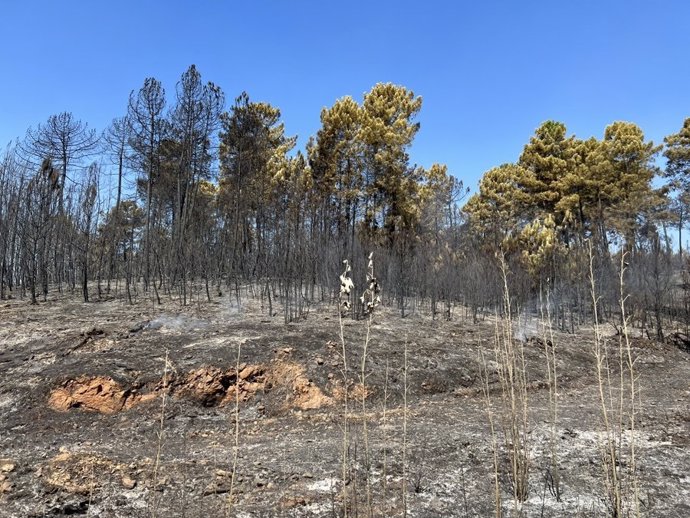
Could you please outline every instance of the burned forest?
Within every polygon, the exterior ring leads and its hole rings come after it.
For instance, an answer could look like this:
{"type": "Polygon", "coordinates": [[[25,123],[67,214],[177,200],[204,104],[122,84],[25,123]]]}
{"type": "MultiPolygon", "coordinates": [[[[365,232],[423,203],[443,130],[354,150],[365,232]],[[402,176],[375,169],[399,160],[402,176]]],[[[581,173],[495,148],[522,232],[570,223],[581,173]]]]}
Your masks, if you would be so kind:
{"type": "Polygon", "coordinates": [[[423,129],[421,93],[394,83],[377,83],[360,98],[344,95],[322,109],[317,133],[299,141],[278,107],[243,92],[231,99],[192,64],[172,86],[150,77],[122,98],[122,110],[107,128],[95,128],[68,110],[48,117],[5,148],[0,159],[0,516],[217,517],[675,517],[690,517],[690,259],[684,242],[690,204],[690,118],[678,120],[678,131],[654,143],[635,122],[611,121],[597,137],[583,139],[569,132],[564,122],[549,119],[524,138],[521,154],[486,171],[476,187],[440,161],[426,168],[414,163],[410,150],[423,129]]]}

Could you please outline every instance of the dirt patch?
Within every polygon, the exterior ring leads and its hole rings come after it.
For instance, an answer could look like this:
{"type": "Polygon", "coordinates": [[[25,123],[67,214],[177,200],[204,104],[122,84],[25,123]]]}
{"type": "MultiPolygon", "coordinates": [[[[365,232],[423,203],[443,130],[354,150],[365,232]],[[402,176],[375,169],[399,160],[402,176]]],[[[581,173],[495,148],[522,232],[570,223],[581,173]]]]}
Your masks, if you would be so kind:
{"type": "Polygon", "coordinates": [[[177,397],[194,400],[207,407],[216,406],[221,406],[236,400],[236,390],[239,390],[239,397],[240,401],[246,401],[258,392],[265,389],[266,383],[265,368],[260,365],[240,365],[238,378],[236,369],[222,370],[216,367],[203,367],[190,372],[178,381],[173,381],[172,386],[173,394],[177,397]]]}
{"type": "Polygon", "coordinates": [[[62,411],[66,411],[73,408],[80,408],[109,415],[130,408],[140,402],[151,399],[153,395],[144,396],[129,389],[123,389],[121,385],[110,377],[98,376],[92,377],[82,376],[76,379],[67,380],[51,392],[48,403],[51,409],[62,411]]]}
{"type": "Polygon", "coordinates": [[[7,493],[11,492],[14,486],[8,479],[7,481],[7,476],[5,475],[0,474],[0,496],[6,493],[7,493]]]}
{"type": "Polygon", "coordinates": [[[0,459],[0,473],[9,473],[15,470],[16,466],[16,463],[9,459],[0,459]]]}
{"type": "Polygon", "coordinates": [[[324,394],[307,376],[303,367],[299,364],[279,360],[267,366],[241,364],[239,368],[223,369],[213,366],[201,367],[181,376],[171,375],[142,393],[134,388],[125,388],[111,377],[97,376],[93,377],[85,376],[65,381],[51,391],[48,402],[49,407],[60,412],[77,408],[109,415],[115,414],[156,398],[165,391],[175,398],[195,401],[205,407],[223,406],[239,400],[245,402],[259,393],[275,392],[278,397],[284,393],[285,397],[283,408],[296,408],[302,410],[318,409],[331,404],[333,399],[324,394]]]}
{"type": "MultiPolygon", "coordinates": [[[[373,388],[370,386],[366,386],[361,383],[357,383],[351,382],[348,387],[347,395],[347,399],[351,401],[361,401],[364,399],[368,399],[373,393],[373,388]]],[[[342,381],[338,380],[333,382],[331,391],[335,399],[339,401],[344,401],[346,396],[342,381]]]]}
{"type": "Polygon", "coordinates": [[[12,460],[8,459],[0,459],[0,496],[6,493],[8,493],[13,489],[14,485],[9,478],[11,473],[15,470],[16,464],[12,460]]]}
{"type": "Polygon", "coordinates": [[[290,407],[302,410],[307,410],[318,409],[326,406],[330,406],[333,402],[332,398],[324,394],[322,390],[311,381],[307,376],[304,369],[301,365],[291,362],[278,361],[272,367],[270,371],[269,380],[276,386],[280,387],[282,386],[289,389],[285,403],[285,407],[290,407]]]}
{"type": "Polygon", "coordinates": [[[173,382],[172,386],[176,396],[190,399],[198,402],[203,406],[207,407],[216,406],[222,402],[227,396],[228,389],[234,380],[229,373],[215,367],[202,367],[191,372],[186,375],[178,382],[173,382]]]}
{"type": "Polygon", "coordinates": [[[104,457],[92,454],[80,453],[61,452],[41,468],[39,474],[44,477],[44,483],[56,490],[61,490],[68,493],[84,495],[91,494],[103,488],[113,477],[123,481],[132,480],[128,473],[127,467],[104,457]]]}
{"type": "Polygon", "coordinates": [[[304,367],[296,363],[279,360],[267,365],[239,365],[239,375],[234,368],[226,371],[213,367],[206,367],[190,372],[179,382],[173,382],[173,391],[176,396],[195,400],[206,406],[222,406],[233,403],[238,399],[244,403],[259,393],[269,395],[274,399],[283,399],[279,406],[281,410],[293,408],[304,410],[318,409],[332,404],[332,398],[324,394],[322,390],[312,382],[306,374],[304,367]]]}

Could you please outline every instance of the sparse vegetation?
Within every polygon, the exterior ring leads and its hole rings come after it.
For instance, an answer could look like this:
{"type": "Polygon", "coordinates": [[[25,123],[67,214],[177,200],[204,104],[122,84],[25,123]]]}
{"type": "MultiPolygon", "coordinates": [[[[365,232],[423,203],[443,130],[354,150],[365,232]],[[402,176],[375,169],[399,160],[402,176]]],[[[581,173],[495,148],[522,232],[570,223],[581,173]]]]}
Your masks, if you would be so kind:
{"type": "Polygon", "coordinates": [[[573,334],[545,330],[518,342],[514,334],[525,321],[508,323],[506,313],[475,323],[472,318],[449,321],[396,315],[397,309],[379,306],[372,321],[365,368],[366,394],[361,390],[361,363],[368,322],[336,317],[341,308],[327,305],[314,309],[306,320],[286,326],[280,317],[267,320],[257,299],[244,292],[243,313],[227,313],[234,305],[234,293],[186,314],[173,301],[162,307],[103,301],[96,316],[82,313],[83,305],[66,296],[27,315],[18,300],[0,309],[13,330],[3,329],[1,339],[14,345],[3,357],[7,375],[0,384],[3,456],[20,467],[4,475],[9,484],[4,503],[17,514],[53,509],[42,502],[45,481],[34,473],[57,455],[93,455],[118,467],[115,477],[93,468],[69,475],[84,482],[75,487],[51,478],[59,506],[133,516],[159,515],[181,508],[213,515],[279,511],[286,515],[399,516],[439,511],[447,515],[542,516],[612,516],[619,504],[622,516],[640,515],[660,513],[673,517],[677,505],[662,496],[676,478],[657,472],[672,454],[674,470],[690,462],[684,448],[682,393],[677,384],[687,370],[684,350],[631,337],[616,337],[602,325],[573,334]],[[559,348],[553,364],[568,366],[558,370],[558,419],[554,422],[552,383],[545,362],[544,332],[559,348]],[[7,379],[25,375],[28,364],[45,386],[8,386],[7,379]],[[342,345],[332,340],[341,330],[346,338],[346,359],[355,368],[343,379],[342,345]],[[37,430],[23,437],[12,430],[29,420],[37,430]],[[39,329],[55,335],[54,342],[31,339],[39,329]],[[661,359],[672,374],[662,380],[656,377],[661,359]],[[150,513],[133,507],[140,497],[151,503],[150,513]],[[104,323],[94,332],[74,333],[95,321],[104,323]],[[162,366],[160,342],[164,342],[171,358],[162,366]],[[35,443],[46,449],[47,459],[35,455],[35,443]],[[639,387],[645,387],[645,408],[640,407],[639,387]],[[85,488],[83,501],[70,487],[85,488]],[[65,314],[71,315],[72,324],[60,327],[65,314]],[[545,480],[542,466],[547,467],[553,479],[545,480]],[[35,359],[25,364],[28,349],[35,359]],[[80,348],[66,347],[78,339],[80,348]],[[511,368],[515,397],[511,399],[511,368]],[[27,500],[19,490],[36,496],[27,500]],[[603,408],[610,428],[604,427],[603,408]]]}
{"type": "MultiPolygon", "coordinates": [[[[420,128],[421,97],[402,85],[378,83],[358,101],[345,96],[320,112],[321,127],[301,151],[287,131],[279,109],[241,93],[226,112],[224,91],[190,66],[170,97],[159,80],[150,77],[130,95],[125,112],[100,134],[68,111],[52,116],[6,150],[0,163],[0,297],[5,324],[0,330],[0,367],[28,382],[20,390],[0,380],[0,435],[9,453],[27,459],[27,446],[19,436],[29,423],[16,405],[29,403],[32,419],[46,419],[81,446],[80,434],[120,426],[144,444],[129,462],[101,460],[60,480],[0,470],[0,495],[17,495],[15,477],[42,498],[48,486],[69,495],[89,491],[75,506],[31,508],[32,516],[88,511],[106,505],[96,467],[109,465],[126,479],[125,490],[141,492],[120,506],[155,518],[177,507],[167,497],[201,498],[197,513],[222,512],[211,496],[223,495],[222,513],[238,516],[256,506],[290,515],[325,515],[321,493],[329,492],[328,513],[341,517],[439,514],[517,516],[652,516],[671,507],[652,496],[652,458],[668,441],[670,421],[658,440],[641,404],[656,362],[688,353],[688,260],[681,243],[689,196],[690,119],[661,146],[649,141],[636,123],[616,121],[605,128],[603,137],[581,140],[556,120],[540,124],[516,161],[487,170],[474,196],[442,163],[419,168],[407,154],[420,128]],[[93,312],[93,326],[76,337],[73,323],[50,312],[73,311],[78,317],[93,312]],[[597,479],[586,473],[587,433],[595,436],[599,449],[597,479]],[[209,438],[195,420],[222,420],[225,435],[209,438]],[[187,461],[173,493],[169,458],[176,453],[187,461]],[[224,326],[237,315],[244,337],[236,342],[224,326]],[[269,455],[261,434],[276,437],[282,457],[269,455]],[[283,438],[294,427],[310,437],[310,446],[283,438]],[[296,474],[286,464],[308,459],[312,468],[296,474]],[[166,350],[162,381],[151,359],[166,350]],[[184,380],[171,366],[187,362],[190,369],[184,380]],[[679,246],[673,247],[666,228],[677,226],[679,246]],[[222,452],[212,459],[195,442],[222,452]],[[564,442],[577,440],[581,452],[564,449],[564,442]],[[253,494],[259,489],[270,497],[262,505],[253,494]],[[116,421],[126,411],[141,421],[116,421]],[[82,432],[76,414],[94,430],[82,432]],[[61,340],[52,348],[45,344],[53,334],[61,340]],[[255,448],[267,456],[250,463],[255,448]],[[668,160],[663,171],[656,161],[661,154],[668,160]],[[66,481],[71,477],[87,481],[77,486],[66,481]],[[47,319],[45,329],[32,315],[47,319]]],[[[29,503],[17,502],[13,512],[29,512],[29,503]]],[[[688,421],[683,409],[676,408],[675,420],[688,421]]],[[[667,404],[669,395],[651,394],[667,404]]],[[[686,374],[682,364],[667,367],[686,374]]]]}

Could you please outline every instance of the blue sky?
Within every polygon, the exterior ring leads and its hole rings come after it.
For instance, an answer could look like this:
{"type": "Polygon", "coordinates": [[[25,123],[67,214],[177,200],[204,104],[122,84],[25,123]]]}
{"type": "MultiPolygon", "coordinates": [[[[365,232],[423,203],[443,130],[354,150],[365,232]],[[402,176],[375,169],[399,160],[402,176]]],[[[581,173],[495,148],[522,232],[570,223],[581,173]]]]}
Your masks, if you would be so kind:
{"type": "Polygon", "coordinates": [[[0,15],[0,144],[5,144],[57,112],[68,111],[98,130],[125,112],[129,91],[139,88],[147,76],[157,77],[171,96],[179,76],[194,62],[204,78],[222,86],[229,103],[245,89],[253,100],[267,101],[281,109],[288,134],[298,134],[300,147],[318,130],[320,109],[347,94],[359,99],[377,82],[393,82],[408,87],[425,100],[418,120],[422,126],[411,152],[412,161],[427,167],[434,162],[448,163],[450,171],[474,189],[483,172],[496,165],[516,159],[536,127],[546,119],[560,120],[578,137],[602,136],[605,126],[616,119],[638,123],[649,137],[657,142],[679,129],[690,112],[690,3],[682,1],[443,1],[283,1],[179,0],[159,1],[5,0],[0,15]]]}

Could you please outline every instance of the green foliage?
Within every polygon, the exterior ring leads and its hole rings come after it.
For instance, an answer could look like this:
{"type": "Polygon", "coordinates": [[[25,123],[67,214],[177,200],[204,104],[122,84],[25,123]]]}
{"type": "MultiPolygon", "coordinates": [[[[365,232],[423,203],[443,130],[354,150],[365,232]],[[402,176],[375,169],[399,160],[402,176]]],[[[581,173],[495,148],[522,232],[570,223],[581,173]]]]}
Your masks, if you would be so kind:
{"type": "Polygon", "coordinates": [[[479,193],[472,196],[464,207],[471,227],[495,248],[504,248],[509,239],[514,236],[525,224],[525,214],[529,206],[530,195],[523,188],[525,178],[531,174],[519,164],[504,164],[485,173],[479,183],[479,193]]]}
{"type": "Polygon", "coordinates": [[[346,201],[353,201],[360,196],[362,188],[362,144],[360,137],[362,126],[362,112],[360,107],[351,97],[347,96],[337,100],[331,108],[324,108],[321,113],[321,127],[316,136],[308,145],[308,155],[312,171],[315,189],[323,197],[337,196],[337,205],[344,206],[346,201]]]}
{"type": "Polygon", "coordinates": [[[527,270],[535,275],[548,260],[568,248],[582,247],[587,239],[594,239],[603,253],[607,253],[610,237],[621,237],[628,247],[634,245],[637,233],[642,226],[659,220],[665,201],[665,191],[652,189],[652,182],[656,172],[654,159],[660,148],[645,139],[639,127],[629,122],[615,122],[606,128],[603,140],[592,138],[584,141],[567,135],[566,126],[559,122],[547,121],[538,128],[520,156],[517,164],[506,164],[488,171],[480,181],[479,192],[470,199],[464,209],[471,227],[491,248],[505,252],[518,252],[527,270]]]}
{"type": "Polygon", "coordinates": [[[551,213],[560,224],[564,220],[565,214],[558,210],[557,206],[564,194],[564,186],[562,182],[567,179],[574,169],[574,157],[575,137],[566,137],[566,128],[563,123],[552,121],[547,121],[540,126],[523,151],[517,163],[529,173],[522,176],[521,181],[522,190],[530,196],[529,205],[534,211],[536,216],[540,213],[551,213]]]}
{"type": "Polygon", "coordinates": [[[682,251],[682,229],[690,212],[690,118],[686,118],[682,128],[678,133],[667,136],[664,140],[666,147],[664,153],[667,163],[664,176],[670,180],[670,187],[676,194],[669,209],[669,214],[678,226],[679,234],[678,238],[682,251]]]}
{"type": "Polygon", "coordinates": [[[682,128],[678,133],[667,136],[664,140],[666,147],[664,154],[667,160],[667,164],[665,176],[670,178],[674,187],[684,192],[690,192],[690,118],[686,118],[682,128]]]}
{"type": "Polygon", "coordinates": [[[243,93],[236,100],[230,112],[221,115],[220,150],[220,198],[229,205],[251,214],[255,213],[265,206],[271,195],[272,180],[288,151],[294,147],[296,139],[285,136],[284,124],[280,121],[281,111],[267,103],[250,101],[247,94],[243,93]],[[238,198],[231,202],[232,197],[238,198]]]}
{"type": "Polygon", "coordinates": [[[645,141],[643,132],[637,125],[627,122],[616,122],[606,127],[603,145],[607,160],[604,178],[601,188],[601,195],[607,209],[611,226],[623,236],[630,246],[634,241],[634,235],[639,225],[639,215],[650,212],[659,201],[658,194],[653,191],[651,182],[657,171],[652,162],[661,148],[650,141],[645,141]]]}
{"type": "Polygon", "coordinates": [[[384,233],[389,239],[397,232],[408,231],[414,228],[419,216],[419,186],[423,176],[419,170],[410,166],[407,151],[419,129],[419,124],[412,121],[421,109],[422,99],[406,88],[388,83],[384,84],[379,83],[373,87],[371,91],[364,96],[363,107],[363,121],[361,138],[364,145],[365,168],[366,166],[365,192],[367,196],[367,208],[364,224],[367,230],[373,232],[384,229],[384,233]]]}
{"type": "Polygon", "coordinates": [[[358,227],[365,236],[375,241],[382,240],[391,244],[402,234],[414,230],[420,219],[425,196],[425,171],[410,165],[407,151],[420,127],[414,120],[421,108],[422,99],[403,87],[388,83],[375,85],[364,97],[363,103],[359,105],[350,97],[341,98],[330,108],[322,109],[321,118],[322,127],[307,146],[315,193],[314,202],[326,216],[328,228],[337,235],[348,235],[358,227]]]}

